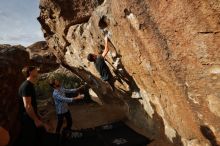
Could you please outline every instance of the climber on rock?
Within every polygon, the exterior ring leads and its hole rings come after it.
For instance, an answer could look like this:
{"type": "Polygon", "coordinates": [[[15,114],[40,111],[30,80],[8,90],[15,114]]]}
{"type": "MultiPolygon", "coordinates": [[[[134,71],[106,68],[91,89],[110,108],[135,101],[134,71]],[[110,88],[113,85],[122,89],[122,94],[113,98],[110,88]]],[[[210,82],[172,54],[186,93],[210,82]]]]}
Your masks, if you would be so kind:
{"type": "Polygon", "coordinates": [[[49,83],[52,88],[54,89],[53,94],[54,102],[55,102],[57,118],[58,120],[56,129],[56,133],[59,135],[63,124],[64,117],[66,119],[67,123],[66,129],[65,127],[64,130],[67,131],[71,130],[72,124],[72,119],[71,114],[68,107],[68,103],[71,103],[75,101],[76,100],[83,99],[84,97],[84,95],[82,94],[78,94],[78,96],[70,98],[66,97],[65,94],[66,93],[77,93],[85,86],[82,86],[76,89],[66,89],[62,87],[60,81],[57,79],[53,79],[55,78],[51,79],[50,79],[49,83]]]}
{"type": "Polygon", "coordinates": [[[47,131],[48,129],[48,125],[42,122],[40,115],[38,114],[36,96],[34,84],[37,82],[38,75],[38,71],[37,67],[33,66],[27,66],[22,69],[22,72],[26,78],[26,80],[20,85],[19,90],[19,102],[20,108],[19,108],[21,123],[21,133],[20,138],[19,145],[26,146],[35,146],[39,145],[40,137],[42,133],[40,132],[46,129],[47,131]]]}
{"type": "Polygon", "coordinates": [[[109,51],[108,44],[108,38],[109,37],[105,36],[105,48],[102,54],[101,55],[91,54],[93,53],[88,54],[87,59],[89,60],[87,61],[93,62],[96,68],[96,69],[99,73],[101,77],[101,79],[109,84],[110,84],[110,86],[113,92],[115,88],[114,83],[114,79],[113,75],[112,75],[110,70],[105,61],[105,58],[109,51]]]}

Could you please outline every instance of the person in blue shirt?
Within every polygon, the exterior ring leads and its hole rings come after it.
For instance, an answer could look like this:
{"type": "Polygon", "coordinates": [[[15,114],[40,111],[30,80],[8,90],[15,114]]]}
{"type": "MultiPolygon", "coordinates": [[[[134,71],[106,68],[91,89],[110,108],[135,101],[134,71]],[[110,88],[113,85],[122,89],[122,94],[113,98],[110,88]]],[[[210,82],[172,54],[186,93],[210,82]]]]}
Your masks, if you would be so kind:
{"type": "Polygon", "coordinates": [[[80,88],[74,89],[66,89],[62,87],[60,81],[56,79],[51,79],[49,82],[50,86],[54,89],[53,94],[53,96],[55,104],[58,121],[57,124],[56,133],[59,135],[63,124],[64,117],[65,118],[67,122],[67,126],[63,129],[67,130],[71,130],[72,124],[72,119],[71,114],[68,107],[68,103],[71,103],[75,101],[76,100],[83,99],[84,97],[84,95],[82,94],[77,94],[79,95],[75,97],[69,98],[64,95],[67,93],[78,93],[83,87],[82,85],[80,88]]]}

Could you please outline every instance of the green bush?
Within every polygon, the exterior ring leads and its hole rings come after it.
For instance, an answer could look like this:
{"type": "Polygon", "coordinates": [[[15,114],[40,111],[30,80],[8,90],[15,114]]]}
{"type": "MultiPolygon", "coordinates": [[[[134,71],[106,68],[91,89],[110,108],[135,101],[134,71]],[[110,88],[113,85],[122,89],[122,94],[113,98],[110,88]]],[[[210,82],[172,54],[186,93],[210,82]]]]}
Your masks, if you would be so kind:
{"type": "Polygon", "coordinates": [[[40,100],[47,99],[53,96],[52,95],[53,90],[50,86],[48,82],[50,78],[55,78],[59,80],[64,88],[70,89],[74,88],[78,88],[80,86],[81,82],[81,81],[78,77],[74,76],[68,76],[64,74],[58,73],[52,73],[48,75],[47,78],[40,79],[37,83],[35,87],[36,89],[36,94],[38,99],[40,100]]]}
{"type": "Polygon", "coordinates": [[[52,97],[52,93],[53,89],[52,90],[47,81],[48,80],[39,80],[36,85],[35,87],[36,91],[37,98],[40,99],[46,99],[52,97]]]}
{"type": "Polygon", "coordinates": [[[68,89],[77,88],[80,86],[81,82],[81,81],[78,77],[74,76],[67,76],[64,74],[58,73],[54,73],[56,74],[51,75],[60,81],[63,87],[68,89]]]}

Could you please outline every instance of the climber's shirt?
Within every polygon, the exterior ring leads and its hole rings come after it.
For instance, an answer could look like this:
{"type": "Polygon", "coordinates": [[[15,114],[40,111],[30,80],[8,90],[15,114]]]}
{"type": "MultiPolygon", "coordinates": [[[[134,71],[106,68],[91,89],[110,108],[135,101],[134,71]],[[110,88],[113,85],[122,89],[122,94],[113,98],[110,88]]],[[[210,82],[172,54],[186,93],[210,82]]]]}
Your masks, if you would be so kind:
{"type": "Polygon", "coordinates": [[[102,80],[106,81],[110,80],[110,75],[111,73],[106,63],[105,62],[104,57],[100,55],[99,55],[94,63],[96,68],[100,75],[102,79],[102,80]]]}
{"type": "Polygon", "coordinates": [[[30,97],[31,99],[31,103],[34,110],[37,115],[37,108],[36,95],[35,91],[34,84],[27,80],[25,81],[20,85],[19,90],[19,101],[20,111],[21,115],[27,115],[24,105],[23,101],[23,97],[30,97]]]}

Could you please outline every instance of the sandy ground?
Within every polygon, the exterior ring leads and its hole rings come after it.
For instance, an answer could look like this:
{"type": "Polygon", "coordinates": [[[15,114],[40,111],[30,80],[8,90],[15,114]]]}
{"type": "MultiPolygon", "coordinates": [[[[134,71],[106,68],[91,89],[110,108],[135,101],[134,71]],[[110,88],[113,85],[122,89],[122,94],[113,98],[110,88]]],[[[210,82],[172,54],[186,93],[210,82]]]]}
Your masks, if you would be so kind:
{"type": "MultiPolygon", "coordinates": [[[[115,106],[113,105],[110,106],[106,105],[105,106],[99,105],[100,104],[93,102],[95,103],[87,103],[71,105],[70,104],[69,109],[70,109],[73,121],[73,124],[72,129],[80,129],[93,128],[101,125],[118,121],[125,120],[126,116],[123,114],[121,113],[124,113],[122,108],[120,106],[116,105],[115,106]]],[[[56,120],[56,116],[55,107],[52,105],[50,104],[45,107],[44,107],[46,111],[43,117],[44,117],[44,121],[48,123],[49,124],[51,128],[50,132],[55,132],[57,119],[56,120]]],[[[64,124],[65,126],[65,121],[64,124]]]]}
{"type": "MultiPolygon", "coordinates": [[[[71,112],[73,123],[72,129],[76,129],[78,130],[80,129],[93,128],[97,126],[118,121],[127,121],[126,116],[126,115],[121,113],[125,113],[124,112],[122,107],[117,105],[107,105],[103,106],[98,104],[98,103],[93,102],[95,103],[89,103],[70,105],[69,108],[71,112]]],[[[48,123],[49,124],[51,128],[50,132],[55,132],[57,119],[56,118],[55,107],[50,104],[46,106],[47,113],[44,116],[44,121],[48,123]]],[[[147,146],[173,146],[173,145],[162,138],[162,139],[155,140],[150,144],[147,146]]],[[[141,130],[137,129],[133,126],[127,125],[129,126],[137,132],[140,133],[139,131],[141,130]]],[[[64,121],[64,127],[66,123],[64,121]]]]}

